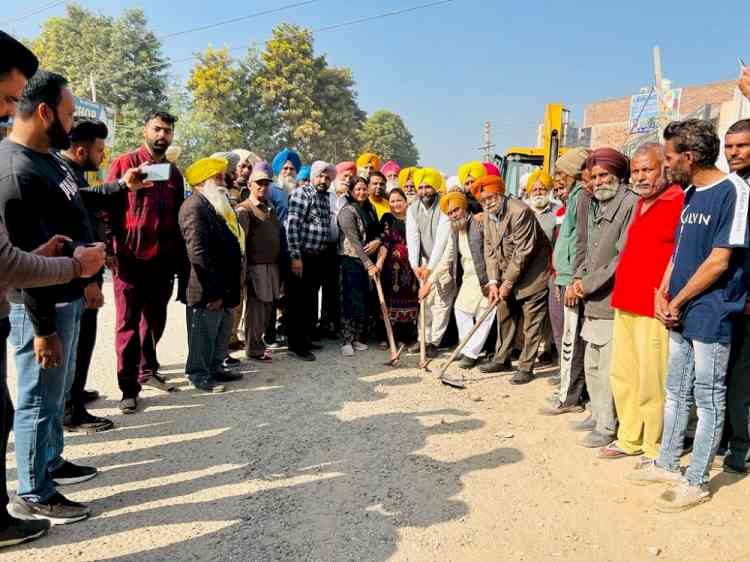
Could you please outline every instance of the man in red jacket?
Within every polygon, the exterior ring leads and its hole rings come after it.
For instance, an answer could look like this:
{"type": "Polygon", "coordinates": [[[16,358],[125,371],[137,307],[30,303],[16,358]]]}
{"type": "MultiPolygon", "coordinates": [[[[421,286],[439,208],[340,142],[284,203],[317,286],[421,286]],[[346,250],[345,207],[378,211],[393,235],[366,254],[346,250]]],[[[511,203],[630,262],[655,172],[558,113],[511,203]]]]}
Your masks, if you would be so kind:
{"type": "Polygon", "coordinates": [[[642,454],[651,461],[657,457],[661,440],[669,341],[667,328],[654,315],[655,295],[673,252],[676,231],[683,205],[684,195],[680,185],[668,185],[664,177],[664,150],[660,144],[650,143],[641,146],[631,160],[631,182],[633,189],[639,196],[617,270],[611,304],[615,311],[613,335],[613,351],[610,374],[612,390],[619,419],[618,439],[600,450],[599,457],[609,459],[642,454]]]}
{"type": "Polygon", "coordinates": [[[179,209],[184,199],[184,183],[182,175],[175,165],[166,161],[165,154],[173,139],[175,117],[165,112],[153,112],[146,116],[144,128],[144,144],[134,151],[120,156],[113,161],[106,182],[118,181],[129,168],[160,163],[169,167],[167,179],[153,182],[153,187],[135,192],[122,192],[115,195],[113,204],[102,213],[110,266],[113,271],[116,314],[116,349],[118,364],[118,383],[123,394],[119,409],[126,414],[135,412],[139,393],[143,385],[166,391],[174,389],[158,374],[159,365],[156,354],[156,346],[164,332],[168,303],[172,294],[175,274],[185,265],[185,252],[178,224],[179,209]]]}

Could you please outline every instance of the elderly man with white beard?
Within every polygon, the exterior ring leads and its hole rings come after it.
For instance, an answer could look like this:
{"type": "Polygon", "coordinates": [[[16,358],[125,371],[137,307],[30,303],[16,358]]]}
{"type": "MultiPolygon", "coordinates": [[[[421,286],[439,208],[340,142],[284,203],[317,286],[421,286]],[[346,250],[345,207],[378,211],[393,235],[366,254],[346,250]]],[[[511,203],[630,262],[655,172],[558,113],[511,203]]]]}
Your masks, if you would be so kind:
{"type": "Polygon", "coordinates": [[[553,242],[554,229],[557,224],[560,205],[552,201],[551,197],[551,193],[553,186],[553,179],[547,173],[542,170],[536,170],[530,174],[527,180],[526,189],[528,196],[525,201],[533,211],[541,227],[550,242],[553,242]]]}
{"type": "Polygon", "coordinates": [[[226,355],[232,323],[231,309],[238,305],[240,296],[240,281],[245,237],[235,212],[230,203],[225,185],[225,173],[229,162],[221,158],[204,158],[193,163],[185,172],[185,178],[195,191],[180,208],[179,224],[190,264],[190,271],[185,295],[179,295],[187,305],[188,358],[185,369],[186,375],[196,389],[212,393],[224,392],[224,386],[218,383],[239,378],[223,370],[222,363],[226,355]]]}
{"type": "MultiPolygon", "coordinates": [[[[448,274],[460,287],[453,307],[460,339],[462,342],[486,310],[495,305],[487,298],[489,281],[484,256],[484,237],[482,223],[476,220],[468,210],[468,199],[463,192],[451,192],[441,198],[439,205],[443,213],[450,219],[451,231],[446,247],[435,270],[420,289],[420,299],[426,298],[433,286],[448,274]]],[[[473,368],[485,343],[495,319],[495,310],[483,320],[482,324],[463,349],[463,355],[458,367],[466,369],[473,368]]],[[[444,379],[445,384],[462,387],[461,381],[458,385],[450,383],[451,379],[444,379]]]]}
{"type": "Polygon", "coordinates": [[[591,412],[596,427],[579,441],[580,445],[591,448],[605,447],[615,439],[617,422],[610,380],[610,370],[614,313],[610,303],[614,282],[614,277],[625,242],[628,227],[637,197],[626,185],[629,175],[629,162],[625,156],[612,148],[601,148],[592,152],[586,161],[593,180],[593,195],[589,207],[588,228],[584,242],[585,256],[575,274],[573,289],[577,297],[584,300],[584,319],[581,336],[587,343],[584,360],[585,378],[591,401],[591,412]]]}

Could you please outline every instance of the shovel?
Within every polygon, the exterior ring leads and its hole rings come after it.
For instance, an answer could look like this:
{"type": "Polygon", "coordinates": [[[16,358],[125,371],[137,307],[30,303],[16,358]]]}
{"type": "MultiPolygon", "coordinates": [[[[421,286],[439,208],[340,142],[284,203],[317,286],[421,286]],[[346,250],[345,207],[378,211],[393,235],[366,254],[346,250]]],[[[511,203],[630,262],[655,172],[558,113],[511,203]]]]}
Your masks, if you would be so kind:
{"type": "Polygon", "coordinates": [[[385,365],[397,366],[400,356],[404,348],[403,345],[399,351],[396,347],[392,326],[390,322],[389,313],[385,300],[379,276],[375,276],[374,279],[377,291],[388,339],[390,350],[390,359],[385,365]]]}
{"type": "Polygon", "coordinates": [[[442,367],[438,375],[442,383],[452,387],[464,389],[466,386],[462,375],[460,380],[445,377],[445,373],[448,367],[463,350],[482,324],[493,310],[495,309],[495,305],[490,305],[483,313],[463,340],[459,344],[449,357],[447,361],[442,367]]]}

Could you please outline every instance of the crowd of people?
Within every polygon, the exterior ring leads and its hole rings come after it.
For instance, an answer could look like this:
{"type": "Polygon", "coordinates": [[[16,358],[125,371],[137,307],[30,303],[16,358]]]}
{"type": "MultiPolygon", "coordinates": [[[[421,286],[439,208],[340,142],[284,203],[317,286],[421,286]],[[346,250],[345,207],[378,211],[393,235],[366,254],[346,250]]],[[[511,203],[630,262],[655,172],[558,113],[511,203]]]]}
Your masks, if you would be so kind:
{"type": "MultiPolygon", "coordinates": [[[[537,169],[526,177],[520,196],[507,193],[499,170],[492,163],[467,162],[449,179],[432,167],[403,167],[369,152],[335,165],[318,159],[306,167],[294,148],[283,148],[269,162],[246,148],[221,147],[180,171],[172,144],[177,118],[158,110],[145,116],[142,146],[112,159],[103,185],[89,186],[86,174],[102,166],[108,130],[102,122],[74,118],[74,97],[65,77],[39,69],[35,55],[0,31],[0,116],[15,115],[12,132],[0,145],[0,421],[3,464],[9,432],[14,429],[18,482],[12,502],[7,495],[3,465],[0,504],[0,547],[40,537],[49,526],[85,520],[91,508],[66,498],[57,488],[95,478],[97,469],[64,459],[64,431],[98,432],[113,428],[112,420],[91,415],[86,406],[98,393],[86,389],[106,268],[111,272],[116,314],[115,338],[121,413],[136,414],[143,386],[170,393],[175,388],[160,374],[157,347],[166,327],[168,305],[177,285],[177,299],[186,305],[188,352],[185,375],[196,389],[217,394],[242,377],[230,352],[243,350],[247,360],[270,364],[282,344],[293,358],[312,363],[325,340],[338,341],[343,362],[375,345],[387,350],[391,332],[396,346],[434,358],[458,339],[459,362],[441,381],[463,389],[471,372],[509,374],[512,385],[530,384],[540,366],[560,364],[553,394],[539,413],[545,416],[589,412],[570,427],[584,433],[579,443],[604,459],[640,458],[628,478],[636,484],[670,483],[656,504],[662,511],[679,511],[710,499],[706,481],[719,447],[725,448],[723,470],[745,474],[750,441],[750,361],[749,282],[750,119],[738,121],[725,133],[724,150],[731,174],[716,168],[721,142],[710,122],[691,119],[668,124],[662,144],[644,144],[629,158],[614,148],[566,149],[555,163],[553,176],[537,169]],[[15,412],[6,385],[6,344],[10,341],[18,375],[15,412]],[[684,473],[679,458],[690,448],[693,456],[684,473]]],[[[739,87],[750,97],[750,70],[743,71],[739,87]]]]}

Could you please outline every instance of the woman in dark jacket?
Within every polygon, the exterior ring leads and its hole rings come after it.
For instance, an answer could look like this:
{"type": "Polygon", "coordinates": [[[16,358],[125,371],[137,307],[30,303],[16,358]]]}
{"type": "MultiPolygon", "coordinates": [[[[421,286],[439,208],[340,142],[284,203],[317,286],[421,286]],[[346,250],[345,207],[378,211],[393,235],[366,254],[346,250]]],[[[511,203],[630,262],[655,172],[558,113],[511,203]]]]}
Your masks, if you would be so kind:
{"type": "Polygon", "coordinates": [[[361,177],[355,176],[349,182],[346,205],[341,209],[338,216],[339,232],[339,253],[341,263],[342,334],[344,338],[342,354],[348,357],[353,356],[355,350],[364,352],[368,347],[362,340],[366,339],[370,314],[370,279],[378,275],[379,271],[372,258],[376,255],[381,244],[379,223],[374,209],[369,201],[367,180],[361,177]]]}

